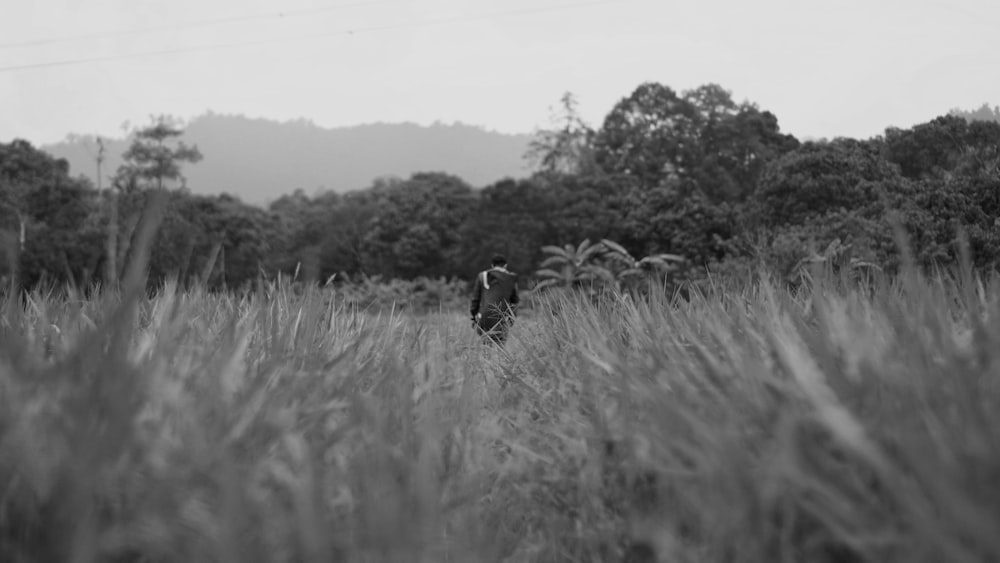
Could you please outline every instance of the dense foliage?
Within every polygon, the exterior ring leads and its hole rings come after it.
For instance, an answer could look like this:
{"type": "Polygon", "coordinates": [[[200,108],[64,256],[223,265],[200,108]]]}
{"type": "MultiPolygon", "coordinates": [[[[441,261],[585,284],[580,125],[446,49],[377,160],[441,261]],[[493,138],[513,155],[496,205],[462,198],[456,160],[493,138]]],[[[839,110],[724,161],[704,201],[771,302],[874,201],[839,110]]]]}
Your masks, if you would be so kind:
{"type": "Polygon", "coordinates": [[[197,196],[185,190],[182,170],[203,158],[198,149],[179,141],[184,132],[162,117],[136,132],[108,188],[98,191],[84,179],[71,177],[64,161],[55,160],[20,139],[0,146],[0,227],[3,233],[3,275],[18,271],[21,283],[31,287],[44,280],[87,286],[97,281],[115,284],[121,277],[145,214],[161,215],[148,269],[154,285],[174,276],[184,285],[203,280],[211,287],[246,288],[282,273],[304,281],[339,284],[352,278],[469,280],[493,252],[504,252],[529,284],[546,257],[542,247],[611,239],[632,256],[682,255],[686,268],[671,270],[675,279],[698,280],[710,275],[745,274],[762,264],[794,280],[804,263],[827,257],[824,249],[837,248],[837,264],[864,264],[891,270],[899,265],[899,233],[906,234],[920,266],[948,265],[956,260],[955,242],[960,230],[970,241],[976,266],[988,269],[1000,259],[1000,122],[988,107],[964,114],[956,112],[907,129],[890,128],[877,138],[801,142],[779,130],[777,117],[749,102],[736,103],[727,90],[712,84],[681,93],[661,84],[646,82],[618,102],[597,129],[578,117],[571,94],[563,98],[563,113],[549,130],[540,131],[528,154],[538,165],[529,178],[505,179],[479,189],[445,172],[427,171],[404,178],[380,178],[369,187],[346,193],[287,193],[262,210],[230,196],[197,196]]]}

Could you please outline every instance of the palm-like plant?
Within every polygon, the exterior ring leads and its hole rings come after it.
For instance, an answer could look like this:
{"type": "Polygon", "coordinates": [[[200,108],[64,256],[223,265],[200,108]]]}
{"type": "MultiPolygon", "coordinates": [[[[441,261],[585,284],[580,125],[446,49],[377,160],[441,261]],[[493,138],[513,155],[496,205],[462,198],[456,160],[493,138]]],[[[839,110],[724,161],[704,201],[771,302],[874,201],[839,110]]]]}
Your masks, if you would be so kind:
{"type": "Polygon", "coordinates": [[[600,243],[592,244],[588,238],[576,246],[569,244],[562,247],[551,245],[542,247],[542,251],[550,255],[541,264],[541,268],[534,273],[542,280],[535,286],[538,290],[553,286],[573,287],[585,282],[594,280],[596,276],[591,262],[596,256],[605,251],[604,247],[600,243]]]}
{"type": "Polygon", "coordinates": [[[663,253],[655,254],[636,259],[623,247],[616,242],[606,239],[602,239],[601,243],[608,250],[605,254],[609,262],[617,266],[612,272],[615,280],[619,285],[634,277],[674,271],[685,261],[684,257],[675,254],[663,253]]]}
{"type": "Polygon", "coordinates": [[[672,254],[656,254],[637,259],[618,243],[604,238],[599,243],[591,243],[588,238],[575,247],[568,244],[562,247],[556,246],[546,246],[541,249],[550,256],[544,260],[536,274],[541,280],[535,287],[540,290],[551,286],[576,287],[588,282],[606,284],[618,288],[639,276],[660,272],[668,272],[676,269],[678,264],[684,262],[684,257],[672,254]]]}

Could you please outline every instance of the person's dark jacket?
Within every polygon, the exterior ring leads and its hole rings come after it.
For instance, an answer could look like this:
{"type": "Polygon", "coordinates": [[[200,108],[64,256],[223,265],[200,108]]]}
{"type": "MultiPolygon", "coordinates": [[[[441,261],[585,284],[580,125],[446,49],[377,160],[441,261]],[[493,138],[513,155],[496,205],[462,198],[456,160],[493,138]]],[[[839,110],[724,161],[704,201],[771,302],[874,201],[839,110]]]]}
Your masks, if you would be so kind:
{"type": "Polygon", "coordinates": [[[511,317],[515,314],[519,299],[517,291],[517,275],[503,268],[495,267],[478,274],[473,292],[470,308],[470,312],[474,320],[485,330],[490,330],[507,317],[511,317]]]}

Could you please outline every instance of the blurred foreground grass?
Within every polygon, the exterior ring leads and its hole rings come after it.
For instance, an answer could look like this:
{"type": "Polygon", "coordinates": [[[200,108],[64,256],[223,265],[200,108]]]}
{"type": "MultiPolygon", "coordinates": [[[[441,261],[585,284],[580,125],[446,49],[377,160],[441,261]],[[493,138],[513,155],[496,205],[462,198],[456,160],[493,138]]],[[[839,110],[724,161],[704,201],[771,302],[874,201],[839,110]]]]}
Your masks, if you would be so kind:
{"type": "Polygon", "coordinates": [[[489,562],[498,561],[831,562],[1000,562],[1000,363],[1000,284],[966,275],[925,278],[912,273],[866,292],[829,275],[801,291],[779,290],[764,280],[750,287],[693,294],[689,300],[609,296],[598,303],[556,296],[516,324],[506,351],[482,347],[461,315],[402,316],[365,314],[339,306],[318,288],[296,293],[277,283],[242,298],[164,288],[156,294],[87,299],[34,293],[23,299],[5,297],[0,334],[0,562],[489,562]]]}

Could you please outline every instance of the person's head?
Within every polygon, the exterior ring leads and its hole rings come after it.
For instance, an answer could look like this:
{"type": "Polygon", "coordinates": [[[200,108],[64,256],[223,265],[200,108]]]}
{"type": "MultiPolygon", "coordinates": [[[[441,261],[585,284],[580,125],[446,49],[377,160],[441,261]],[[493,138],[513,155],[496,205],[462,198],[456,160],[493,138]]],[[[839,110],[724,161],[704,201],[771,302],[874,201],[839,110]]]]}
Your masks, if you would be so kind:
{"type": "Polygon", "coordinates": [[[506,267],[507,263],[506,259],[503,255],[499,254],[494,254],[491,260],[491,265],[494,267],[506,267]]]}

